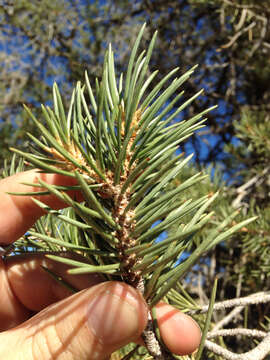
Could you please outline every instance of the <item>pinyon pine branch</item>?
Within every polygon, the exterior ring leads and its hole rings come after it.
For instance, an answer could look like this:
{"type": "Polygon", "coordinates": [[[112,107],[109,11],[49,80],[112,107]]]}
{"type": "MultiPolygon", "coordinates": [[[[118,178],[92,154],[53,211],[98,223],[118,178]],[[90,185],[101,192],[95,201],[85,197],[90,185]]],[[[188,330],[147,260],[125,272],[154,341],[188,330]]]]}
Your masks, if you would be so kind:
{"type": "MultiPolygon", "coordinates": [[[[85,74],[85,86],[78,82],[73,92],[69,108],[65,110],[57,84],[53,86],[53,109],[42,105],[43,119],[39,119],[25,106],[26,111],[40,132],[40,138],[28,133],[32,144],[28,153],[16,149],[12,150],[23,157],[27,164],[39,168],[41,172],[65,175],[77,180],[75,186],[61,186],[49,185],[40,179],[38,184],[26,184],[40,187],[39,192],[26,193],[30,196],[51,193],[69,205],[68,209],[55,211],[39,200],[33,199],[48,214],[35,224],[34,228],[15,244],[17,252],[44,252],[48,258],[70,265],[69,274],[98,273],[106,280],[124,281],[141,292],[152,309],[189,270],[204,253],[223,241],[254,219],[248,219],[239,224],[234,220],[238,212],[232,214],[210,231],[202,242],[194,241],[195,236],[215,215],[208,209],[219,194],[207,194],[197,199],[181,200],[180,194],[192,186],[196,186],[206,177],[199,173],[182,182],[175,188],[170,187],[171,181],[182,172],[190,158],[185,159],[182,154],[177,153],[179,145],[204,125],[206,115],[213,107],[189,119],[177,121],[177,115],[201,95],[201,91],[175,108],[183,93],[180,89],[184,82],[189,79],[196,67],[177,77],[178,68],[173,70],[153,87],[152,83],[158,71],[150,73],[149,64],[156,37],[155,33],[147,50],[140,52],[140,43],[144,30],[145,24],[139,33],[132,50],[126,74],[116,80],[113,53],[110,45],[105,55],[102,80],[97,80],[94,89],[85,74]],[[155,241],[171,226],[176,226],[176,231],[161,242],[155,241]],[[83,260],[72,260],[60,255],[66,251],[79,253],[83,260]],[[85,201],[80,202],[69,194],[68,190],[80,190],[85,201]],[[190,254],[185,260],[181,260],[181,254],[190,254]],[[169,85],[164,89],[169,80],[169,85]]],[[[169,359],[173,358],[156,336],[155,324],[149,309],[149,323],[143,335],[148,352],[155,359],[169,359]]]]}

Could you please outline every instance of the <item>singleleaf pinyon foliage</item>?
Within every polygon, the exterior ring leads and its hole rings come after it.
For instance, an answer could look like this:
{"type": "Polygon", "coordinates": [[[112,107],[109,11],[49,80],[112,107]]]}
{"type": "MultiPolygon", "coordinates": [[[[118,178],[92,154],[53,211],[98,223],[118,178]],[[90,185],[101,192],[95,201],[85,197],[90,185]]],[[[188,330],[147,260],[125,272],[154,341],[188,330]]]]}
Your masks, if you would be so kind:
{"type": "MultiPolygon", "coordinates": [[[[114,280],[126,282],[142,293],[149,305],[149,323],[143,334],[147,349],[143,356],[159,359],[173,359],[174,355],[169,353],[159,338],[154,315],[154,306],[169,293],[200,257],[204,253],[253,219],[231,226],[235,213],[218,226],[200,243],[192,239],[215,214],[207,210],[218,194],[207,195],[197,199],[182,200],[179,194],[192,186],[198,186],[205,176],[198,173],[173,188],[168,186],[175,177],[179,176],[191,157],[184,158],[183,154],[177,155],[178,146],[204,124],[208,109],[190,119],[177,122],[177,115],[199,96],[201,91],[175,109],[175,105],[181,98],[184,92],[179,92],[180,87],[193,73],[195,67],[179,77],[175,77],[179,69],[173,70],[155,86],[150,87],[158,71],[149,74],[149,63],[156,37],[155,33],[147,50],[139,53],[139,47],[145,26],[143,26],[132,49],[126,74],[116,79],[114,65],[114,56],[110,45],[105,56],[102,80],[96,80],[94,91],[85,73],[85,85],[78,82],[71,99],[69,109],[65,110],[57,84],[53,86],[53,109],[42,105],[43,119],[37,119],[26,106],[27,112],[40,131],[40,139],[28,133],[33,145],[28,153],[13,148],[14,153],[21,155],[28,165],[39,168],[41,172],[62,174],[76,179],[76,186],[62,186],[50,185],[40,180],[35,186],[43,187],[44,191],[26,193],[30,196],[52,193],[69,205],[68,209],[56,211],[34,198],[32,199],[48,213],[26,235],[15,243],[16,252],[45,252],[49,258],[70,265],[69,274],[99,273],[106,280],[114,280]],[[159,235],[180,221],[181,225],[163,241],[157,242],[159,235]],[[67,190],[78,189],[82,192],[84,201],[80,202],[68,195],[67,190]],[[66,251],[78,253],[82,260],[73,260],[61,255],[66,251]],[[184,253],[190,255],[182,261],[178,261],[184,253]],[[168,87],[163,87],[170,80],[168,87]]],[[[139,349],[135,347],[125,359],[133,358],[139,349]]],[[[62,285],[69,286],[64,280],[51,273],[62,285]]],[[[13,163],[11,168],[15,171],[13,163]]]]}

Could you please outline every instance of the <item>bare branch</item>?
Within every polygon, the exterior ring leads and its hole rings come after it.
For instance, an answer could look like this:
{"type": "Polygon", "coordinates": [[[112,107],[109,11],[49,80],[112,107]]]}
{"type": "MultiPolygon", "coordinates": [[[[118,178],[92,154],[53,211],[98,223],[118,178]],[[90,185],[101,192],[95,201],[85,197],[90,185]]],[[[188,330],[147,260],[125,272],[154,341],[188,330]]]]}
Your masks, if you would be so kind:
{"type": "Polygon", "coordinates": [[[221,46],[221,49],[229,48],[230,47],[236,42],[238,38],[244,34],[246,32],[250,30],[254,27],[256,26],[256,22],[254,21],[247,26],[241,30],[236,33],[231,39],[228,43],[221,46]]]}
{"type": "Polygon", "coordinates": [[[213,331],[218,331],[216,330],[220,329],[225,326],[234,319],[241,313],[244,308],[244,306],[241,306],[234,308],[229,314],[224,317],[217,323],[215,325],[212,330],[213,331]]]}
{"type": "Polygon", "coordinates": [[[222,356],[224,359],[233,360],[262,360],[266,357],[265,356],[269,354],[270,350],[270,333],[268,333],[268,335],[264,337],[264,339],[253,349],[247,352],[240,354],[236,354],[208,340],[205,341],[205,345],[207,349],[213,352],[218,355],[222,356]]]}
{"type": "Polygon", "coordinates": [[[237,25],[236,23],[235,30],[238,31],[241,29],[245,22],[248,12],[249,11],[245,8],[244,8],[241,14],[240,20],[239,21],[237,25]]]}
{"type": "Polygon", "coordinates": [[[238,195],[234,201],[233,200],[232,205],[235,209],[236,208],[240,207],[242,205],[242,201],[247,195],[253,191],[254,187],[258,187],[264,180],[266,175],[268,175],[270,171],[270,167],[266,167],[262,172],[261,174],[258,174],[250,179],[244,184],[237,188],[236,192],[238,195]]]}
{"type": "MultiPolygon", "coordinates": [[[[242,306],[246,306],[248,305],[265,303],[270,302],[270,292],[259,292],[246,297],[245,297],[222,301],[222,302],[215,303],[213,311],[223,310],[227,308],[242,306]]],[[[204,313],[208,311],[208,305],[205,305],[198,310],[194,310],[189,312],[190,313],[194,313],[198,311],[200,311],[200,313],[204,313]]]]}
{"type": "Polygon", "coordinates": [[[220,330],[212,331],[207,334],[207,337],[208,339],[217,337],[222,336],[235,336],[240,335],[250,337],[259,338],[263,338],[267,336],[267,333],[263,331],[261,331],[254,329],[239,328],[236,328],[232,329],[224,329],[220,330]]]}

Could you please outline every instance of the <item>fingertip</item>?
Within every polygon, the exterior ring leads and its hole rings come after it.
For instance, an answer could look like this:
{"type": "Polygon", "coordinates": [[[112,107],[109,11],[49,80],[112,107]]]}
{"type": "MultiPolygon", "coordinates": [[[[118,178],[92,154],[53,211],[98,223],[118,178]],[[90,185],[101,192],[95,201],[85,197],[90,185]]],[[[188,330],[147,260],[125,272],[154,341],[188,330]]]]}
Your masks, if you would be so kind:
{"type": "MultiPolygon", "coordinates": [[[[61,354],[72,354],[71,358],[103,360],[108,359],[111,353],[136,339],[143,330],[146,324],[148,308],[142,296],[134,289],[126,284],[115,282],[108,282],[96,285],[91,288],[83,290],[51,305],[11,331],[6,331],[2,342],[16,343],[19,338],[20,344],[20,352],[26,359],[56,359],[61,354]]],[[[0,358],[2,353],[0,343],[0,358]]]]}
{"type": "MultiPolygon", "coordinates": [[[[61,185],[72,185],[76,184],[76,180],[71,177],[55,174],[49,174],[41,173],[36,169],[22,172],[6,178],[0,181],[0,195],[1,199],[0,206],[0,217],[2,220],[0,226],[0,243],[5,244],[13,242],[26,232],[34,223],[38,218],[44,214],[44,211],[33,201],[31,196],[23,196],[11,195],[7,193],[18,193],[37,192],[41,190],[46,190],[39,187],[33,187],[23,184],[28,183],[39,184],[39,179],[41,179],[48,184],[61,185]]],[[[35,197],[54,209],[59,209],[66,206],[63,202],[53,195],[44,195],[40,196],[35,196],[35,197]]],[[[72,191],[69,194],[74,197],[76,193],[76,198],[81,199],[80,193],[72,191]]]]}
{"type": "Polygon", "coordinates": [[[164,303],[161,303],[156,306],[158,324],[162,339],[169,350],[173,353],[179,355],[187,355],[193,353],[198,347],[200,343],[201,339],[201,331],[199,325],[189,316],[169,305],[164,303]]]}
{"type": "Polygon", "coordinates": [[[118,282],[109,282],[100,284],[96,287],[97,291],[95,296],[91,300],[88,306],[88,322],[89,326],[107,347],[113,345],[118,347],[128,343],[133,340],[137,339],[144,329],[146,325],[147,321],[148,308],[146,303],[141,294],[132,287],[124,283],[118,282]],[[107,317],[103,317],[105,313],[107,317]]]}

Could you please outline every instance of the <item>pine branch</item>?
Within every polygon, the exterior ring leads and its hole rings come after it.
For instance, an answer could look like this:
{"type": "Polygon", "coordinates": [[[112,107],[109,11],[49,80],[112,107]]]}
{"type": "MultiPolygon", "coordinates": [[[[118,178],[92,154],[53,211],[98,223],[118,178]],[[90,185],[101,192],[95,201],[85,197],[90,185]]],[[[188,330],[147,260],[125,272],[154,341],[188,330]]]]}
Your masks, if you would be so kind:
{"type": "MultiPolygon", "coordinates": [[[[43,123],[25,106],[26,111],[41,133],[39,138],[28,134],[34,146],[32,153],[13,149],[13,151],[23,157],[29,165],[39,168],[42,172],[59,174],[71,177],[77,181],[76,187],[49,185],[40,179],[38,184],[27,184],[40,187],[38,195],[53,194],[68,205],[68,209],[56,211],[34,198],[33,199],[48,215],[36,223],[35,228],[16,243],[16,250],[48,252],[49,259],[70,265],[69,274],[100,273],[107,280],[123,281],[141,292],[149,305],[149,317],[147,327],[142,335],[149,353],[156,360],[173,359],[173,355],[168,352],[156,336],[154,322],[151,312],[156,303],[163,299],[179,280],[184,277],[203,254],[255,219],[251,218],[238,223],[234,220],[239,212],[231,213],[223,222],[216,225],[201,242],[193,239],[215,215],[208,209],[219,194],[208,194],[195,199],[177,198],[191,187],[198,186],[206,176],[200,173],[182,181],[175,188],[170,184],[175,177],[179,179],[191,156],[184,160],[182,155],[176,155],[179,145],[204,125],[206,114],[215,107],[205,110],[189,119],[178,122],[176,116],[201,95],[200,91],[175,109],[175,104],[181,99],[183,92],[179,90],[195,71],[195,66],[179,77],[174,77],[179,69],[173,70],[148,91],[156,74],[149,71],[149,64],[156,37],[155,33],[147,50],[139,53],[140,42],[143,36],[145,24],[140,31],[132,50],[126,75],[117,80],[115,74],[113,52],[110,45],[105,55],[102,79],[97,79],[94,90],[85,74],[85,86],[78,82],[73,92],[67,116],[57,84],[53,85],[53,109],[42,106],[43,123]],[[68,250],[78,252],[83,258],[82,262],[62,257],[61,253],[68,250]],[[69,195],[68,190],[80,189],[85,201],[81,202],[69,195]],[[159,236],[173,226],[176,231],[162,242],[158,242],[159,236]],[[180,261],[182,254],[191,254],[184,260],[180,261]],[[164,90],[164,86],[168,80],[172,81],[164,90]]],[[[38,194],[32,191],[29,196],[38,194]]]]}

